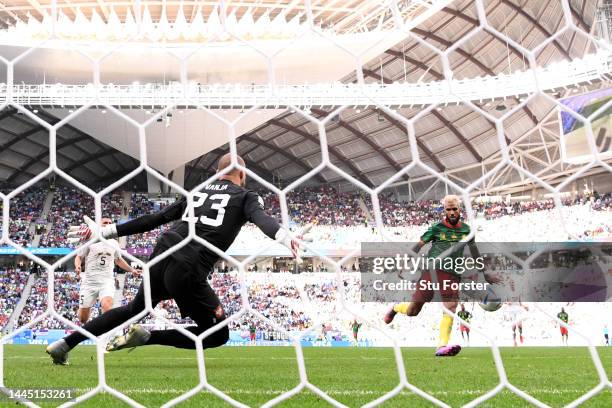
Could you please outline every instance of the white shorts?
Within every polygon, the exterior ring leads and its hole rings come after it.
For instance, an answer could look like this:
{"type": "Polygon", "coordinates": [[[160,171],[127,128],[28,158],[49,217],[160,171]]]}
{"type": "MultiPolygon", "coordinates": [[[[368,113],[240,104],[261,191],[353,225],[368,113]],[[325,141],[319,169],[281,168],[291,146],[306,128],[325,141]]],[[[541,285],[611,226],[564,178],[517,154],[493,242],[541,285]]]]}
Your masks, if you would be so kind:
{"type": "Polygon", "coordinates": [[[115,285],[114,279],[106,282],[94,285],[90,284],[82,284],[80,289],[79,300],[79,308],[91,308],[96,302],[98,298],[101,299],[105,297],[109,297],[114,298],[115,290],[115,285]]]}

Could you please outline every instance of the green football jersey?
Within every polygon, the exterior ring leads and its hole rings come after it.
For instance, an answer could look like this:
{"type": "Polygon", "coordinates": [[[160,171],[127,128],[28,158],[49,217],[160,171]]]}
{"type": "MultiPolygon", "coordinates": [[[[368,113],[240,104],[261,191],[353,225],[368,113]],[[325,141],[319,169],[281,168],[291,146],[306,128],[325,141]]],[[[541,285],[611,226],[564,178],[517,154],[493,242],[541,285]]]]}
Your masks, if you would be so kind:
{"type": "MultiPolygon", "coordinates": [[[[454,226],[453,226],[445,221],[431,225],[428,229],[420,238],[424,243],[432,242],[432,245],[427,255],[430,258],[435,258],[453,246],[453,244],[459,242],[467,237],[470,233],[470,229],[469,225],[460,221],[454,226]]],[[[448,258],[456,258],[463,257],[463,246],[461,248],[446,255],[445,259],[448,258]]],[[[452,269],[442,268],[445,271],[457,275],[461,274],[452,269]]]]}
{"type": "Polygon", "coordinates": [[[559,312],[557,316],[559,319],[565,323],[568,323],[569,318],[567,313],[565,312],[559,312]]]}
{"type": "Polygon", "coordinates": [[[466,311],[459,311],[458,313],[457,311],[457,316],[458,316],[463,320],[468,323],[470,322],[472,315],[470,312],[466,311]]]}

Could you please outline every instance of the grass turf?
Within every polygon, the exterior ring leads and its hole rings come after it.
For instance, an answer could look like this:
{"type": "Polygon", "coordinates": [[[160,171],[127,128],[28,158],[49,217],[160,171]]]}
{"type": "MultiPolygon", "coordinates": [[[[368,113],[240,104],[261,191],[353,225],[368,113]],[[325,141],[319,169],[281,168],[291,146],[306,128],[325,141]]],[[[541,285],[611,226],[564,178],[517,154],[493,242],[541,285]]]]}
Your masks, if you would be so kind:
{"type": "MultiPolygon", "coordinates": [[[[299,384],[295,349],[288,347],[225,347],[205,351],[207,377],[212,385],[238,401],[251,406],[258,406],[299,384]]],[[[384,348],[303,348],[304,358],[309,381],[333,398],[349,406],[360,406],[385,394],[398,385],[399,379],[393,350],[384,348]]],[[[137,349],[130,353],[123,351],[105,355],[107,384],[146,406],[157,407],[198,385],[198,369],[194,351],[151,346],[137,349]]],[[[527,393],[552,406],[566,405],[599,383],[588,349],[584,348],[501,348],[502,359],[510,382],[527,393]]],[[[454,358],[434,358],[432,349],[408,348],[402,350],[404,366],[409,380],[415,386],[452,406],[460,406],[492,389],[499,382],[490,348],[467,348],[454,358]]],[[[76,388],[80,394],[97,385],[97,372],[94,346],[81,346],[71,352],[69,366],[52,366],[43,346],[21,346],[5,345],[4,366],[5,386],[15,388],[76,388]]],[[[279,405],[285,407],[315,407],[328,405],[321,397],[306,389],[279,405]]],[[[506,390],[481,405],[487,407],[522,407],[530,404],[506,390]]],[[[388,401],[382,406],[432,406],[425,399],[405,389],[401,393],[388,401]]],[[[228,406],[224,401],[208,392],[202,392],[178,406],[185,407],[215,407],[228,406]]],[[[78,405],[86,407],[118,407],[127,405],[110,394],[101,394],[78,405]]],[[[612,407],[612,392],[608,390],[582,405],[588,407],[612,407]]],[[[597,349],[608,376],[612,378],[612,347],[597,349]]],[[[57,406],[58,402],[38,402],[43,407],[57,406]]],[[[14,402],[0,399],[0,406],[14,406],[14,402]]]]}

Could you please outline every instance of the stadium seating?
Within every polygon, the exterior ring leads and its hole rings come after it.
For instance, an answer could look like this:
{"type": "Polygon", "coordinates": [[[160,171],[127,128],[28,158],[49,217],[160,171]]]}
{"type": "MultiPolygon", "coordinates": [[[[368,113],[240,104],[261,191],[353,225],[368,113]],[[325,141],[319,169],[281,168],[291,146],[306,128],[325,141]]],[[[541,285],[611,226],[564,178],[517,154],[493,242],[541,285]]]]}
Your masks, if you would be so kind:
{"type": "MultiPolygon", "coordinates": [[[[612,194],[606,194],[595,198],[587,199],[581,196],[563,201],[563,223],[546,223],[546,228],[536,230],[542,233],[538,236],[522,237],[525,230],[524,225],[541,222],[548,217],[559,217],[559,210],[555,209],[553,200],[515,202],[508,205],[501,203],[473,203],[479,239],[484,241],[525,240],[547,240],[546,235],[558,240],[562,237],[576,239],[588,239],[612,235],[609,219],[612,208],[612,194]],[[591,217],[592,211],[600,212],[604,217],[591,217]],[[496,235],[503,230],[507,231],[503,236],[496,235]]],[[[361,242],[380,240],[375,226],[370,198],[356,193],[341,193],[330,187],[307,187],[290,192],[287,196],[290,220],[299,226],[312,221],[316,223],[313,233],[318,241],[337,247],[352,247],[361,242]]],[[[80,223],[84,214],[93,214],[93,199],[86,194],[72,187],[56,186],[51,209],[45,220],[38,219],[48,190],[41,188],[32,190],[17,196],[21,205],[11,206],[11,237],[19,243],[29,243],[32,239],[28,232],[32,222],[51,223],[51,228],[41,235],[39,247],[70,247],[64,236],[68,226],[80,223]]],[[[385,232],[398,240],[413,241],[418,239],[423,227],[440,219],[442,209],[438,201],[425,200],[417,202],[399,201],[393,197],[381,195],[379,199],[385,232]]],[[[132,193],[129,216],[131,218],[156,211],[175,198],[152,197],[143,193],[132,193]]],[[[146,233],[127,237],[127,248],[151,250],[161,233],[168,225],[146,233]]],[[[119,220],[124,210],[121,195],[116,192],[102,198],[103,214],[119,220]]],[[[280,219],[280,208],[277,196],[269,191],[260,191],[267,211],[272,215],[280,219]]],[[[239,236],[236,245],[247,245],[262,239],[261,234],[252,227],[246,227],[239,236]]]]}
{"type": "Polygon", "coordinates": [[[10,267],[0,269],[0,330],[5,326],[15,307],[20,298],[29,274],[28,272],[19,268],[10,267]]]}
{"type": "Polygon", "coordinates": [[[14,242],[27,247],[31,244],[33,236],[29,231],[32,222],[41,222],[40,217],[43,206],[48,190],[43,188],[32,188],[20,193],[12,200],[10,210],[10,220],[9,235],[14,242]]]}
{"type": "MultiPolygon", "coordinates": [[[[359,319],[364,325],[360,333],[360,338],[382,345],[388,345],[389,339],[373,327],[380,326],[380,319],[389,306],[385,303],[361,303],[360,298],[361,275],[356,272],[343,273],[340,293],[336,287],[335,275],[330,273],[303,273],[299,275],[261,272],[252,272],[244,275],[251,307],[270,320],[274,326],[248,313],[230,323],[230,330],[245,331],[253,324],[259,332],[277,333],[279,327],[288,331],[311,330],[314,335],[323,340],[338,336],[347,339],[350,333],[350,323],[355,317],[345,310],[350,310],[359,313],[359,319]],[[340,296],[344,299],[347,309],[341,309],[338,300],[340,296]]],[[[415,319],[399,316],[390,327],[398,336],[400,344],[415,346],[430,346],[438,334],[437,326],[441,312],[440,304],[433,303],[425,306],[419,318],[415,319]]],[[[570,314],[572,325],[593,340],[597,340],[603,326],[597,318],[611,315],[612,306],[593,303],[541,303],[537,306],[554,316],[563,305],[570,314]]],[[[494,313],[486,312],[470,301],[465,307],[475,316],[472,321],[476,330],[472,335],[472,345],[485,346],[487,340],[481,333],[486,333],[495,338],[499,345],[511,345],[510,317],[507,306],[494,313]]],[[[554,320],[540,312],[533,304],[525,303],[530,309],[524,313],[523,328],[526,345],[559,344],[558,327],[554,320]]],[[[78,307],[78,283],[73,272],[60,272],[55,275],[55,302],[59,314],[76,323],[76,311],[78,307]]],[[[234,316],[242,306],[241,288],[236,273],[212,273],[211,284],[220,299],[227,316],[234,316]]],[[[46,310],[47,277],[43,272],[33,287],[26,306],[19,318],[19,326],[27,323],[46,310]]],[[[173,301],[164,302],[168,320],[176,324],[189,325],[194,323],[188,318],[184,318],[173,301]]],[[[123,303],[130,301],[136,293],[141,279],[127,273],[123,295],[123,303]]],[[[15,281],[14,285],[23,286],[25,274],[5,273],[1,281],[15,281]]],[[[52,318],[46,318],[36,328],[67,328],[64,324],[52,318]]],[[[159,326],[155,319],[151,315],[142,322],[150,327],[159,326]]],[[[1,300],[3,315],[10,315],[11,307],[1,300]]],[[[583,344],[581,339],[573,338],[574,344],[583,344]]],[[[98,307],[92,309],[92,316],[97,316],[98,307]]],[[[541,284],[540,290],[550,290],[545,284],[541,284]]],[[[19,298],[14,295],[13,304],[19,298]]]]}
{"type": "Polygon", "coordinates": [[[92,197],[85,193],[73,187],[60,186],[56,186],[52,203],[48,216],[48,220],[52,222],[50,230],[42,235],[40,240],[39,247],[68,247],[72,246],[66,241],[66,232],[71,225],[77,225],[81,223],[84,215],[92,215],[94,212],[94,201],[92,197]]]}
{"type": "MultiPolygon", "coordinates": [[[[485,241],[555,241],[564,237],[586,239],[612,236],[612,194],[607,194],[597,198],[566,200],[561,211],[564,222],[549,222],[560,215],[551,200],[522,202],[505,205],[497,203],[475,203],[477,239],[485,241]]],[[[344,316],[337,310],[338,298],[332,274],[306,273],[297,276],[284,274],[248,273],[246,280],[249,305],[286,330],[303,330],[323,322],[327,332],[343,328],[350,316],[344,316]]],[[[317,220],[314,230],[315,241],[337,247],[357,245],[361,242],[380,239],[365,208],[371,208],[370,200],[357,194],[335,192],[327,187],[300,189],[287,196],[291,219],[299,224],[317,220]]],[[[399,240],[416,241],[426,225],[440,219],[440,205],[436,201],[400,202],[391,197],[379,197],[385,229],[399,240]]],[[[41,236],[40,247],[58,247],[69,246],[64,236],[68,226],[80,223],[83,215],[93,213],[93,199],[71,187],[56,186],[48,219],[52,224],[51,230],[41,236]]],[[[11,207],[11,234],[25,242],[32,239],[27,234],[30,224],[38,220],[47,189],[34,189],[21,197],[22,206],[11,207]]],[[[78,306],[78,282],[72,272],[56,272],[56,306],[61,315],[75,322],[78,306]]],[[[218,294],[229,317],[240,310],[242,299],[237,276],[231,273],[214,273],[211,278],[211,284],[218,294]]],[[[0,279],[3,283],[0,302],[0,323],[4,324],[20,296],[27,274],[7,270],[0,272],[0,279]]],[[[45,311],[47,280],[44,272],[37,280],[29,296],[27,305],[19,319],[19,325],[28,322],[45,311]]],[[[135,217],[158,210],[164,203],[145,194],[133,193],[129,217],[135,217]]],[[[398,326],[413,333],[411,341],[424,341],[436,333],[424,323],[429,319],[404,319],[398,326]]],[[[115,193],[103,198],[104,213],[116,219],[125,214],[121,194],[115,193]]],[[[151,249],[162,230],[158,229],[149,233],[129,237],[127,248],[151,249]]],[[[345,301],[359,303],[359,275],[348,273],[345,286],[345,301]]],[[[262,233],[254,226],[247,224],[234,245],[252,245],[262,239],[262,233]]],[[[124,302],[131,300],[136,293],[141,278],[127,274],[124,288],[124,302]]],[[[182,318],[175,302],[166,302],[164,306],[171,321],[180,324],[190,324],[191,320],[182,318]]],[[[262,192],[268,212],[279,217],[280,209],[277,198],[273,193],[262,192]]],[[[384,311],[384,305],[372,305],[364,310],[365,317],[375,322],[384,311]]],[[[232,330],[245,330],[252,320],[252,316],[244,316],[229,325],[232,330]]],[[[493,260],[492,270],[511,269],[516,267],[502,258],[493,260]]],[[[43,324],[45,328],[64,327],[61,323],[47,318],[43,324]]],[[[259,330],[273,330],[267,324],[256,319],[259,330]]],[[[543,292],[555,289],[543,286],[537,289],[543,292]]],[[[146,323],[153,324],[155,320],[149,317],[146,323]]]]}
{"type": "MultiPolygon", "coordinates": [[[[54,295],[55,307],[59,314],[70,321],[74,322],[78,321],[76,313],[78,309],[79,295],[79,282],[74,271],[56,271],[54,277],[55,291],[54,295]]],[[[26,305],[18,319],[18,325],[20,326],[29,322],[34,319],[45,311],[47,307],[47,273],[43,272],[37,278],[31,290],[26,305]]],[[[51,317],[47,317],[36,327],[49,329],[62,328],[66,328],[66,325],[51,317]]],[[[92,309],[92,316],[96,317],[98,308],[92,309]]]]}

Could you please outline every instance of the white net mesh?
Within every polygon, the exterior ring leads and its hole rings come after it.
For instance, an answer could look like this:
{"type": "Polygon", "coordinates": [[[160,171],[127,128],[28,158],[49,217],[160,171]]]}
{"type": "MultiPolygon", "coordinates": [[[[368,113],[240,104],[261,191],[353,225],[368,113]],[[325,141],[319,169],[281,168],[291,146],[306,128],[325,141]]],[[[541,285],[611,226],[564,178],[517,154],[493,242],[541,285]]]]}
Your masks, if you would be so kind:
{"type": "MultiPolygon", "coordinates": [[[[153,123],[176,107],[202,109],[222,125],[233,166],[245,170],[250,178],[278,196],[282,223],[288,230],[291,222],[287,201],[291,192],[323,172],[334,174],[364,193],[369,200],[379,239],[394,240],[381,209],[381,194],[418,169],[422,178],[456,192],[462,198],[470,223],[476,223],[471,196],[488,190],[490,181],[505,171],[516,173],[522,184],[529,182],[549,192],[559,217],[564,218],[562,197],[568,185],[598,167],[610,173],[609,156],[590,127],[612,104],[605,103],[585,117],[559,101],[567,88],[580,85],[604,86],[610,73],[610,45],[595,36],[574,1],[549,1],[545,8],[526,11],[513,1],[475,2],[411,1],[363,2],[338,8],[308,1],[284,5],[296,17],[269,18],[244,30],[228,2],[218,3],[204,25],[199,9],[191,23],[178,20],[170,25],[165,14],[153,25],[149,9],[134,1],[133,12],[113,33],[111,19],[106,25],[100,18],[66,17],[63,3],[53,1],[42,9],[43,21],[27,21],[33,27],[26,52],[2,58],[8,79],[2,90],[3,108],[11,106],[49,131],[49,167],[3,197],[3,241],[44,268],[47,273],[47,311],[1,338],[0,359],[4,360],[4,344],[18,334],[51,317],[97,342],[98,386],[64,406],[74,405],[104,391],[135,407],[141,404],[106,383],[103,353],[107,339],[148,314],[158,315],[151,303],[149,269],[194,239],[237,269],[240,288],[241,310],[197,337],[171,321],[166,322],[195,342],[199,377],[197,386],[162,406],[174,406],[205,390],[235,406],[245,406],[209,382],[201,339],[248,314],[287,336],[295,348],[299,379],[298,385],[268,401],[264,406],[274,406],[307,389],[335,407],[345,405],[310,381],[300,340],[313,329],[294,334],[250,304],[245,268],[275,243],[270,242],[240,261],[196,236],[193,222],[187,239],[146,264],[124,251],[122,256],[142,266],[147,309],[97,340],[57,312],[54,301],[56,269],[72,258],[72,253],[51,264],[27,250],[9,236],[11,200],[53,173],[94,198],[96,222],[102,218],[102,198],[143,171],[187,198],[193,215],[194,193],[226,172],[212,176],[189,191],[155,171],[148,160],[147,131],[153,123]],[[56,131],[91,108],[103,109],[135,129],[139,166],[100,191],[94,191],[58,166],[56,131]],[[313,138],[321,157],[282,190],[258,175],[257,171],[239,166],[237,142],[243,133],[241,123],[261,109],[286,109],[301,116],[318,135],[313,138]],[[252,77],[220,81],[215,85],[200,85],[189,76],[197,68],[215,79],[216,71],[197,66],[201,47],[170,47],[162,51],[172,56],[179,80],[172,84],[154,85],[131,83],[108,84],[102,68],[113,64],[113,53],[162,39],[171,40],[173,36],[238,48],[255,66],[252,77]],[[381,118],[395,125],[409,141],[410,162],[368,179],[359,176],[359,168],[339,164],[337,151],[329,142],[328,127],[339,123],[352,134],[362,133],[340,116],[353,107],[352,114],[373,107],[381,118]],[[484,159],[459,132],[456,136],[478,160],[479,176],[464,181],[460,172],[471,166],[462,164],[446,169],[417,136],[417,131],[428,114],[454,128],[439,112],[450,104],[465,107],[495,129],[495,136],[487,141],[495,152],[484,159]],[[61,45],[92,65],[91,84],[20,84],[20,65],[47,44],[61,45]],[[532,148],[548,150],[545,138],[561,139],[545,125],[560,109],[584,125],[587,151],[579,165],[557,174],[558,161],[551,157],[534,171],[524,163],[532,148]],[[326,66],[320,60],[298,69],[315,73],[302,82],[296,82],[297,74],[283,65],[292,57],[291,50],[309,41],[326,48],[324,57],[342,56],[326,66]],[[504,131],[519,112],[528,113],[536,104],[549,105],[548,115],[534,123],[543,142],[537,147],[527,133],[516,137],[504,131]],[[403,69],[395,73],[387,60],[394,50],[379,58],[371,57],[389,42],[409,41],[415,51],[401,53],[403,69]],[[25,106],[74,106],[74,110],[52,125],[25,106]],[[346,83],[336,83],[318,71],[332,68],[333,62],[351,66],[346,83]],[[450,23],[470,26],[459,39],[436,36],[434,27],[450,23]],[[140,121],[120,110],[122,106],[149,107],[158,111],[140,121]],[[112,50],[78,46],[77,40],[115,39],[112,50]],[[509,29],[502,12],[520,15],[529,27],[509,29]],[[495,61],[476,47],[504,48],[502,61],[495,61]],[[419,81],[407,81],[406,61],[423,72],[419,81]],[[473,77],[460,60],[483,68],[486,77],[473,77]],[[550,63],[553,48],[560,48],[568,60],[560,63],[550,63]],[[351,40],[348,36],[366,32],[383,34],[351,40]],[[271,47],[261,40],[267,38],[286,39],[271,47]],[[223,109],[242,109],[239,115],[225,115],[223,109]],[[549,13],[559,16],[554,22],[549,13]],[[503,109],[489,109],[495,104],[503,109]]],[[[399,381],[395,388],[365,406],[377,406],[407,390],[438,406],[448,406],[444,401],[414,385],[407,373],[396,331],[377,325],[370,328],[391,344],[399,381]]],[[[509,382],[497,341],[481,327],[471,327],[490,346],[500,383],[465,406],[478,406],[506,389],[538,407],[548,406],[509,382]]],[[[596,386],[567,406],[577,406],[612,386],[591,338],[558,320],[586,342],[599,380],[596,386]]],[[[355,242],[339,261],[314,246],[306,246],[312,255],[334,267],[336,293],[345,294],[342,268],[359,253],[355,242]]],[[[361,306],[338,294],[333,312],[324,319],[350,316],[373,325],[361,306]]],[[[4,365],[0,365],[0,387],[5,385],[4,365]]],[[[557,320],[548,310],[535,306],[550,319],[557,320]]],[[[275,7],[261,2],[253,7],[275,7]]],[[[315,320],[311,327],[320,327],[322,322],[315,320]]],[[[11,35],[19,35],[19,23],[11,35]]],[[[564,228],[567,237],[576,235],[564,228]]]]}

